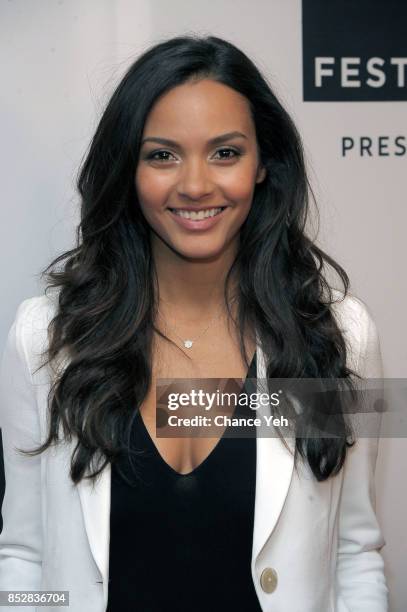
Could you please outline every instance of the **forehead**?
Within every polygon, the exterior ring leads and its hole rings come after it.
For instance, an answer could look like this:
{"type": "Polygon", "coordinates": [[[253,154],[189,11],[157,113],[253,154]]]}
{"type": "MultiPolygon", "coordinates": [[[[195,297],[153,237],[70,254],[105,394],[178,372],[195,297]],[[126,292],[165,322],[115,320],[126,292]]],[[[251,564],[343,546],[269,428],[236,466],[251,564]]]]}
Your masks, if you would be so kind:
{"type": "Polygon", "coordinates": [[[144,128],[144,136],[164,136],[178,138],[183,136],[200,135],[207,137],[209,132],[214,135],[220,132],[226,132],[240,130],[250,135],[254,133],[254,127],[248,101],[244,96],[224,84],[208,79],[185,83],[174,88],[159,98],[148,115],[144,128]]]}

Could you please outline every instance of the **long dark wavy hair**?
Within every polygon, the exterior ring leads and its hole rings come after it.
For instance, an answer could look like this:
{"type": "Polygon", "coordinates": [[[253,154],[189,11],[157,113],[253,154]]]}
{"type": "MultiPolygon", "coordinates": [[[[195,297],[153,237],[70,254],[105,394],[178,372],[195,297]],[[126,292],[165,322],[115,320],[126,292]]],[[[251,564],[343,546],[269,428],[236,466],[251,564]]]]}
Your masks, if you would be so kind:
{"type": "MultiPolygon", "coordinates": [[[[146,50],[130,67],[115,90],[102,116],[78,175],[77,187],[81,197],[81,219],[77,231],[77,246],[60,255],[41,273],[48,283],[45,291],[57,288],[58,308],[48,327],[47,363],[53,363],[60,355],[69,354],[69,361],[52,382],[48,397],[50,418],[48,436],[43,445],[27,453],[38,454],[59,440],[59,429],[70,441],[75,435],[77,443],[72,454],[70,476],[75,485],[83,478],[95,479],[108,462],[113,462],[126,448],[129,452],[130,431],[137,412],[149,390],[152,378],[152,342],[155,325],[157,306],[156,275],[150,245],[150,229],[139,207],[134,180],[143,128],[148,114],[159,97],[175,87],[194,79],[210,78],[236,90],[248,100],[255,126],[261,160],[267,171],[266,179],[256,185],[250,212],[240,231],[240,248],[226,280],[224,298],[233,271],[238,271],[238,314],[235,323],[239,333],[241,354],[248,365],[243,333],[248,323],[256,329],[265,358],[268,378],[342,378],[352,392],[352,372],[346,365],[346,345],[331,308],[335,300],[324,271],[327,265],[336,273],[343,287],[343,297],[348,293],[349,279],[343,268],[319,248],[306,234],[306,222],[312,190],[307,177],[301,140],[294,123],[259,70],[247,56],[233,44],[218,37],[187,35],[164,40],[146,50]]],[[[295,440],[295,459],[306,460],[317,480],[322,481],[339,472],[344,463],[348,446],[352,445],[345,425],[342,435],[332,438],[298,436],[295,440]]]]}

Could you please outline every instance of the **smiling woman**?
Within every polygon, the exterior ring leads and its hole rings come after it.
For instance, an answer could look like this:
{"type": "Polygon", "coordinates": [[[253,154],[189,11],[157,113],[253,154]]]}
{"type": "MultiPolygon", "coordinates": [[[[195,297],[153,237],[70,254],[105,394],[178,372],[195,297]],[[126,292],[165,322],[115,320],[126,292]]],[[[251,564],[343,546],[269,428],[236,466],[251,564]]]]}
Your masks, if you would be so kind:
{"type": "MultiPolygon", "coordinates": [[[[294,124],[259,69],[237,46],[217,37],[180,36],[152,46],[130,66],[105,109],[80,172],[81,217],[76,247],[57,257],[43,273],[48,282],[46,293],[22,302],[8,337],[1,373],[1,418],[7,483],[3,508],[4,529],[0,536],[0,589],[70,590],[70,612],[175,611],[219,611],[384,612],[387,608],[387,589],[380,550],[384,542],[374,509],[374,472],[378,441],[363,438],[352,442],[338,393],[335,436],[316,436],[324,406],[306,411],[306,423],[297,423],[293,439],[286,439],[277,419],[266,438],[257,432],[233,437],[228,424],[213,438],[191,429],[190,435],[166,438],[159,435],[163,412],[156,392],[158,379],[245,379],[257,379],[298,378],[338,379],[341,390],[354,391],[355,379],[381,376],[380,348],[376,327],[364,303],[349,294],[347,273],[307,236],[306,225],[310,194],[300,137],[294,124]],[[325,278],[327,265],[336,272],[343,289],[334,289],[325,278]]],[[[254,415],[241,400],[241,419],[254,415]]],[[[257,411],[270,420],[270,404],[257,411]]]]}
{"type": "Polygon", "coordinates": [[[247,99],[231,88],[210,79],[201,79],[178,86],[166,94],[154,105],[145,124],[139,162],[136,174],[136,189],[142,211],[153,231],[152,247],[157,258],[177,260],[180,256],[204,259],[221,255],[231,265],[239,247],[239,231],[249,214],[255,185],[265,179],[265,170],[260,161],[254,123],[247,99]],[[166,145],[166,149],[157,149],[154,144],[166,145]]]}

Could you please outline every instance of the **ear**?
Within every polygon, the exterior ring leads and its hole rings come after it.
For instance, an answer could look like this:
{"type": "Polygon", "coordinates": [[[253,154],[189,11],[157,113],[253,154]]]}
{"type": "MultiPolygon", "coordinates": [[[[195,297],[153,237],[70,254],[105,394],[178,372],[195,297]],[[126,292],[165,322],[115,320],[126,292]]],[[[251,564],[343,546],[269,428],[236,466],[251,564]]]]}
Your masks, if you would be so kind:
{"type": "Polygon", "coordinates": [[[256,183],[260,183],[265,179],[267,172],[263,165],[261,164],[259,164],[256,176],[256,183]]]}

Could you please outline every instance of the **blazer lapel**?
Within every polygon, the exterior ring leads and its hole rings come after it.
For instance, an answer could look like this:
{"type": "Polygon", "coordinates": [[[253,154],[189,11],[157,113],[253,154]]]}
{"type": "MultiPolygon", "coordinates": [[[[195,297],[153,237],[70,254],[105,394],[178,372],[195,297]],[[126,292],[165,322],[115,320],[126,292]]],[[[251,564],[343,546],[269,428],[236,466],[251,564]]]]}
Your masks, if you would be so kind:
{"type": "MultiPolygon", "coordinates": [[[[256,441],[257,449],[255,507],[252,558],[254,562],[273,530],[283,507],[288,491],[292,475],[294,463],[293,455],[284,446],[279,437],[262,437],[258,436],[256,441]]],[[[110,540],[110,521],[111,467],[109,462],[93,484],[90,480],[83,479],[77,484],[85,526],[90,548],[96,564],[102,576],[104,600],[106,607],[108,600],[109,550],[110,540]]],[[[257,379],[266,379],[266,371],[263,352],[258,341],[257,346],[257,379]]],[[[258,413],[268,414],[260,407],[258,413]]],[[[287,443],[292,446],[290,438],[287,443]]]]}
{"type": "MultiPolygon", "coordinates": [[[[291,481],[294,465],[294,458],[293,453],[287,450],[276,431],[271,431],[274,437],[265,437],[266,427],[257,430],[257,446],[255,509],[252,554],[252,562],[254,563],[272,532],[282,511],[291,481]],[[263,435],[258,435],[261,430],[263,435]]],[[[268,392],[261,383],[266,379],[266,367],[264,354],[258,339],[257,344],[257,366],[258,392],[268,392]]],[[[260,406],[256,413],[260,418],[271,413],[268,406],[260,406]]],[[[292,437],[284,439],[292,451],[295,445],[295,441],[292,437]]],[[[267,430],[273,430],[273,427],[267,427],[267,430]]]]}
{"type": "Polygon", "coordinates": [[[101,574],[103,582],[103,593],[105,606],[107,606],[108,600],[109,549],[110,541],[110,512],[111,490],[111,467],[109,462],[98,477],[98,479],[93,486],[90,480],[82,479],[77,485],[83,514],[85,527],[91,551],[97,566],[101,574]]]}

